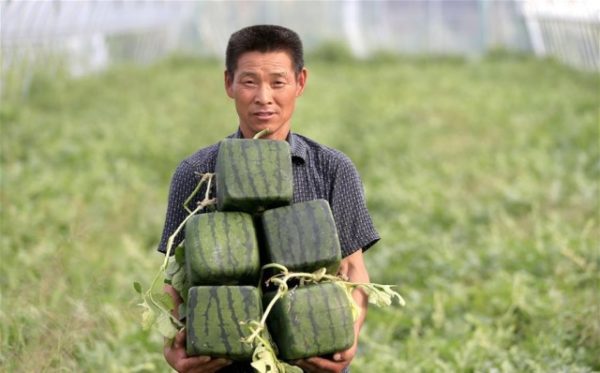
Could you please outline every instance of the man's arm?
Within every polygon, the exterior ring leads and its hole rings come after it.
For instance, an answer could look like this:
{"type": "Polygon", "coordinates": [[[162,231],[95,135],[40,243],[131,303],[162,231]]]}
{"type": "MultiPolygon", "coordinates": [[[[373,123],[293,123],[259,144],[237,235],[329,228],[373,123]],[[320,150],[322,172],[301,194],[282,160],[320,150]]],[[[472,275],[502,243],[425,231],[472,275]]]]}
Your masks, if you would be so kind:
{"type": "MultiPolygon", "coordinates": [[[[177,334],[172,343],[165,339],[164,352],[165,358],[169,365],[178,372],[200,372],[213,373],[230,364],[232,362],[223,358],[214,359],[209,356],[202,356],[188,357],[186,351],[186,336],[185,329],[177,334]]],[[[173,314],[177,319],[179,306],[183,301],[181,297],[175,289],[170,285],[166,284],[163,290],[173,298],[175,305],[173,314]]]]}
{"type": "MultiPolygon", "coordinates": [[[[361,312],[354,325],[355,340],[353,345],[349,349],[334,354],[332,359],[327,359],[319,357],[315,357],[298,361],[297,365],[307,372],[328,373],[339,373],[349,366],[356,353],[359,334],[367,313],[368,297],[366,293],[360,289],[355,289],[353,293],[353,298],[360,307],[361,312]]],[[[364,262],[362,249],[360,249],[343,259],[340,267],[339,274],[348,278],[348,281],[358,283],[366,283],[370,282],[368,273],[364,262]]]]}

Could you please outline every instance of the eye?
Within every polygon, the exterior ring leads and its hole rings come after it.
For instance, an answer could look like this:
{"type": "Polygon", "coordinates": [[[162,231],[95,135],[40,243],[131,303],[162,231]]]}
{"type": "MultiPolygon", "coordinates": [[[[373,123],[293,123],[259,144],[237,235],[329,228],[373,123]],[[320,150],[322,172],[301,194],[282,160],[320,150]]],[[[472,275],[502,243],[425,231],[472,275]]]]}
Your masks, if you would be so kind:
{"type": "Polygon", "coordinates": [[[255,84],[254,81],[255,80],[249,79],[244,79],[243,81],[242,79],[242,84],[246,85],[247,86],[251,86],[255,84]]]}
{"type": "Polygon", "coordinates": [[[273,84],[274,87],[281,87],[285,86],[286,82],[284,81],[278,80],[279,81],[275,81],[273,84]]]}

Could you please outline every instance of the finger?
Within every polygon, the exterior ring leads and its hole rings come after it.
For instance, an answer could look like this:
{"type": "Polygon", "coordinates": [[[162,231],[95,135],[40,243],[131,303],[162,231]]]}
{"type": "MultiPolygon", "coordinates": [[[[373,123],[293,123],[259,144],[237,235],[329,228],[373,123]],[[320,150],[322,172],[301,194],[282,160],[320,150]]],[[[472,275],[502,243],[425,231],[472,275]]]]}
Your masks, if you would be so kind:
{"type": "Polygon", "coordinates": [[[184,358],[178,362],[177,366],[177,370],[181,372],[188,372],[193,371],[208,364],[211,360],[211,357],[207,356],[196,356],[192,357],[184,358]]]}
{"type": "Polygon", "coordinates": [[[183,329],[177,333],[174,339],[172,346],[175,348],[180,348],[184,346],[185,344],[186,334],[184,329],[183,329]]]}
{"type": "Polygon", "coordinates": [[[338,362],[346,361],[350,361],[354,358],[356,351],[356,350],[355,346],[353,346],[348,349],[347,350],[338,352],[333,355],[332,360],[338,362]]]}
{"type": "Polygon", "coordinates": [[[314,372],[315,371],[340,372],[347,364],[349,362],[345,361],[336,362],[329,359],[318,357],[312,357],[305,360],[314,372]]]}
{"type": "Polygon", "coordinates": [[[213,373],[218,371],[226,366],[231,365],[232,361],[222,358],[217,359],[213,359],[206,363],[200,365],[193,368],[190,372],[195,373],[213,373]]]}
{"type": "Polygon", "coordinates": [[[305,372],[310,373],[314,371],[314,369],[316,369],[313,365],[305,360],[299,360],[293,363],[295,364],[292,365],[295,365],[299,367],[305,372]]]}

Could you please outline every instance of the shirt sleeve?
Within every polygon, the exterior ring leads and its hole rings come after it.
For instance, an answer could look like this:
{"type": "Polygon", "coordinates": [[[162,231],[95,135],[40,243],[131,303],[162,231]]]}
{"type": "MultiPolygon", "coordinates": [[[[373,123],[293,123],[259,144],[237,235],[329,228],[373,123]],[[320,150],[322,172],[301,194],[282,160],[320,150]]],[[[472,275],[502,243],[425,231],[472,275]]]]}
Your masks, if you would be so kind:
{"type": "MultiPolygon", "coordinates": [[[[193,168],[185,159],[176,169],[172,178],[169,193],[165,222],[161,239],[158,249],[161,252],[166,253],[168,239],[176,230],[186,217],[188,213],[183,206],[186,200],[196,187],[199,180],[195,173],[193,168]]],[[[183,240],[184,236],[182,229],[175,239],[173,248],[180,244],[183,240]]],[[[191,202],[189,206],[195,206],[191,202]]]]}
{"type": "Polygon", "coordinates": [[[342,155],[334,171],[334,178],[331,187],[331,194],[329,199],[336,224],[340,241],[342,256],[345,257],[360,249],[365,251],[377,242],[380,238],[374,226],[371,218],[367,209],[363,187],[360,177],[355,167],[351,161],[347,156],[342,155]]]}

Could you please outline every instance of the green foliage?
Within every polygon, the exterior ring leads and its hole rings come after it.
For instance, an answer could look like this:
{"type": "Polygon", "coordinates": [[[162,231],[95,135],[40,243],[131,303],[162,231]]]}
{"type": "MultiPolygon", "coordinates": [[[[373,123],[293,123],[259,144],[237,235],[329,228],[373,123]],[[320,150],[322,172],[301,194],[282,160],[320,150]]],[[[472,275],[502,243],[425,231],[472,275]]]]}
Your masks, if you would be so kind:
{"type": "Polygon", "coordinates": [[[356,61],[351,50],[345,43],[333,40],[322,43],[317,47],[310,51],[306,58],[309,63],[318,61],[325,63],[351,63],[356,61]]]}
{"type": "MultiPolygon", "coordinates": [[[[397,284],[407,303],[406,308],[370,309],[352,372],[509,371],[557,371],[586,372],[600,370],[600,322],[598,316],[599,257],[598,180],[600,173],[598,76],[575,72],[548,61],[498,56],[480,61],[404,60],[393,62],[323,62],[307,59],[310,72],[307,89],[298,103],[293,126],[299,132],[347,153],[357,166],[365,186],[369,209],[383,240],[365,254],[373,283],[397,284]]],[[[163,222],[169,179],[178,162],[201,146],[212,144],[234,131],[237,121],[233,105],[223,92],[222,64],[181,58],[146,68],[119,67],[102,74],[71,81],[60,77],[32,85],[31,99],[3,101],[0,111],[1,140],[0,247],[0,371],[163,371],[166,365],[162,356],[162,337],[139,329],[137,299],[132,299],[131,282],[149,277],[164,258],[155,252],[163,222]]]]}

